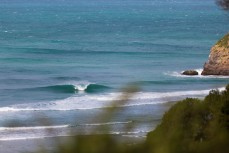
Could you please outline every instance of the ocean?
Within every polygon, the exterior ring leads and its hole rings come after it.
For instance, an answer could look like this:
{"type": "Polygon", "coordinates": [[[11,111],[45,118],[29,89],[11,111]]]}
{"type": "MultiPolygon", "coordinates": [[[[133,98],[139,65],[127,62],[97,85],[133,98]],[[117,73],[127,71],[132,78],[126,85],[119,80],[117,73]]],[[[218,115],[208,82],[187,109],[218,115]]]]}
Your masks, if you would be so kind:
{"type": "Polygon", "coordinates": [[[132,137],[145,137],[147,133],[155,128],[161,120],[162,116],[169,108],[174,101],[181,100],[187,97],[203,98],[212,89],[222,90],[229,82],[229,77],[219,76],[181,76],[181,72],[188,69],[195,69],[201,72],[204,62],[207,61],[210,49],[229,29],[229,14],[218,7],[213,0],[38,0],[0,0],[0,137],[0,141],[8,141],[22,139],[30,139],[61,136],[66,136],[74,134],[90,134],[92,130],[97,133],[106,133],[103,127],[109,128],[109,133],[132,137]],[[123,89],[131,84],[139,85],[140,90],[124,104],[118,104],[119,110],[108,120],[102,120],[104,111],[111,106],[113,100],[119,99],[123,89]],[[131,125],[131,129],[125,128],[131,125]]]}

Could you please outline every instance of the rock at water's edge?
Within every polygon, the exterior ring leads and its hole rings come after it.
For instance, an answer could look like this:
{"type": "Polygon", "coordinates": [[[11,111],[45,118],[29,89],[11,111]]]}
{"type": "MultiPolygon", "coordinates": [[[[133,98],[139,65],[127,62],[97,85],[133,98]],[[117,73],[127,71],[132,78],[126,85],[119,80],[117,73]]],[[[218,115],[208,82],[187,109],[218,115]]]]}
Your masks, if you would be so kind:
{"type": "Polygon", "coordinates": [[[198,72],[194,70],[187,70],[181,73],[184,75],[198,75],[198,72]]]}
{"type": "Polygon", "coordinates": [[[211,49],[211,50],[208,61],[204,64],[204,68],[201,74],[202,75],[229,75],[229,33],[226,35],[214,45],[211,49]]]}

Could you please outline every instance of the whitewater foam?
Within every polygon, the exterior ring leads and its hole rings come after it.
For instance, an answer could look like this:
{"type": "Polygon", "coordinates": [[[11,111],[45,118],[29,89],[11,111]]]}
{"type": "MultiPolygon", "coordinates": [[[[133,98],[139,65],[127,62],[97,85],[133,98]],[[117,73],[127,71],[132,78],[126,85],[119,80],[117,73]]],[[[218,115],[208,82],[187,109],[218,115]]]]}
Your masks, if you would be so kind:
{"type": "Polygon", "coordinates": [[[69,134],[65,134],[63,135],[54,135],[50,136],[52,135],[48,136],[49,135],[45,136],[29,136],[31,135],[25,136],[16,136],[4,137],[0,137],[0,141],[8,141],[23,140],[28,140],[35,139],[50,138],[57,137],[61,137],[72,136],[69,134]]]}
{"type": "Polygon", "coordinates": [[[0,127],[0,141],[6,141],[17,140],[36,139],[50,137],[65,136],[70,135],[70,126],[68,125],[55,125],[53,126],[43,126],[25,127],[0,127]]]}
{"type": "Polygon", "coordinates": [[[91,83],[86,81],[80,81],[82,82],[73,83],[75,89],[79,91],[85,91],[88,87],[90,85],[95,83],[91,83]]]}
{"type": "Polygon", "coordinates": [[[12,131],[18,131],[21,130],[19,131],[26,130],[37,130],[48,129],[52,129],[65,128],[70,126],[68,125],[59,125],[55,126],[41,126],[27,127],[0,127],[0,131],[5,131],[3,130],[12,131]]]}
{"type": "Polygon", "coordinates": [[[200,69],[193,69],[198,72],[198,75],[192,75],[194,76],[187,75],[183,75],[181,74],[185,71],[178,72],[176,71],[163,73],[166,75],[172,76],[175,77],[182,77],[186,78],[184,77],[191,78],[189,77],[196,78],[229,78],[229,76],[214,75],[210,75],[204,76],[206,75],[201,75],[201,74],[203,70],[204,69],[198,68],[200,69]]]}
{"type": "MultiPolygon", "coordinates": [[[[119,99],[121,93],[109,93],[109,94],[87,95],[89,94],[80,95],[67,98],[66,99],[47,102],[35,103],[30,103],[13,105],[6,107],[2,107],[0,108],[0,112],[6,112],[29,111],[61,111],[80,110],[97,109],[102,108],[109,107],[112,105],[112,101],[115,100],[119,99]]],[[[169,101],[172,101],[181,100],[187,97],[203,97],[208,94],[211,89],[207,89],[209,90],[196,90],[186,91],[164,92],[139,92],[134,95],[129,101],[124,104],[117,104],[117,108],[118,107],[137,106],[142,105],[156,104],[161,103],[165,103],[169,101]]],[[[225,90],[225,87],[221,87],[223,88],[218,88],[219,91],[225,90]]]]}
{"type": "Polygon", "coordinates": [[[132,123],[132,121],[129,121],[125,122],[114,122],[100,123],[96,123],[84,124],[80,124],[76,126],[97,126],[110,125],[123,124],[127,124],[132,123]]]}
{"type": "Polygon", "coordinates": [[[104,126],[104,125],[108,126],[112,126],[122,124],[128,124],[133,122],[131,121],[128,121],[124,122],[111,122],[97,123],[79,124],[74,126],[68,125],[45,126],[23,127],[0,127],[0,141],[22,140],[31,139],[37,139],[53,137],[70,136],[71,136],[74,129],[78,132],[74,133],[75,134],[82,134],[82,128],[79,126],[82,126],[84,130],[87,129],[83,134],[85,135],[90,134],[93,132],[93,134],[110,134],[115,135],[113,134],[120,135],[124,135],[131,134],[131,135],[135,134],[146,133],[147,132],[139,130],[133,131],[111,131],[107,133],[103,131],[93,131],[96,130],[92,127],[95,126],[104,126]]]}
{"type": "MultiPolygon", "coordinates": [[[[38,135],[40,134],[35,135],[35,134],[17,135],[13,135],[3,136],[1,137],[0,135],[0,141],[7,141],[24,140],[41,139],[46,138],[63,137],[72,136],[71,133],[66,133],[55,135],[49,135],[46,133],[47,134],[38,135]]],[[[108,133],[102,132],[95,132],[92,134],[103,134],[118,135],[133,137],[145,137],[145,135],[149,132],[151,131],[141,131],[125,132],[116,131],[112,131],[108,133]]],[[[92,133],[84,133],[84,135],[87,135],[92,133]]]]}

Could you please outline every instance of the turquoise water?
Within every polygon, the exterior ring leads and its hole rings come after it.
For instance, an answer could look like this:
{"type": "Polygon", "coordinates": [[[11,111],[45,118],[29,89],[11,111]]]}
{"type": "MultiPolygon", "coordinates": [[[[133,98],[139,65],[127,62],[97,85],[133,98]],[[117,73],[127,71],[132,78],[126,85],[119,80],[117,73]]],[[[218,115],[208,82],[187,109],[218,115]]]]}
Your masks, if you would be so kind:
{"type": "Polygon", "coordinates": [[[39,1],[23,0],[1,0],[0,5],[0,114],[0,140],[8,140],[66,135],[70,129],[82,134],[87,133],[93,127],[108,125],[112,127],[111,132],[135,135],[143,135],[154,128],[160,120],[162,115],[169,107],[167,103],[187,97],[204,97],[211,89],[222,88],[229,82],[227,77],[202,76],[186,77],[179,74],[185,69],[196,69],[200,71],[208,57],[211,46],[229,30],[229,15],[218,8],[213,0],[178,0],[174,1],[144,0],[140,1],[136,0],[74,0],[43,0],[39,1]],[[130,83],[138,84],[141,89],[128,103],[119,107],[123,110],[116,114],[111,121],[99,121],[95,116],[102,112],[103,108],[108,107],[112,100],[120,96],[120,89],[130,83]],[[139,125],[128,134],[122,127],[132,123],[139,125]],[[51,125],[45,126],[35,118],[48,119],[52,121],[51,125]],[[43,131],[48,128],[52,128],[56,132],[49,134],[43,131]],[[13,122],[21,123],[10,129],[8,123],[13,122]]]}

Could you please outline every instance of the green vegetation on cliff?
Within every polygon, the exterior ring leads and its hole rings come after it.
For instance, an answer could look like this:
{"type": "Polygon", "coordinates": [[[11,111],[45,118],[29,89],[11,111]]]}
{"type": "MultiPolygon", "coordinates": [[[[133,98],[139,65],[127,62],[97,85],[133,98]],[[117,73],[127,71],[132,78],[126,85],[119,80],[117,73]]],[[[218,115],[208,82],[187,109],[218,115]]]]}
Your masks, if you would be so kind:
{"type": "Polygon", "coordinates": [[[153,131],[148,134],[146,145],[151,153],[210,153],[229,152],[229,146],[228,148],[229,140],[229,84],[224,91],[220,92],[216,90],[211,91],[208,96],[206,96],[204,100],[194,99],[189,98],[185,100],[179,102],[174,105],[164,116],[160,125],[153,131]]]}
{"type": "Polygon", "coordinates": [[[229,39],[229,33],[227,34],[223,37],[223,38],[219,40],[216,44],[217,45],[221,47],[229,48],[229,43],[228,45],[229,39]]]}

